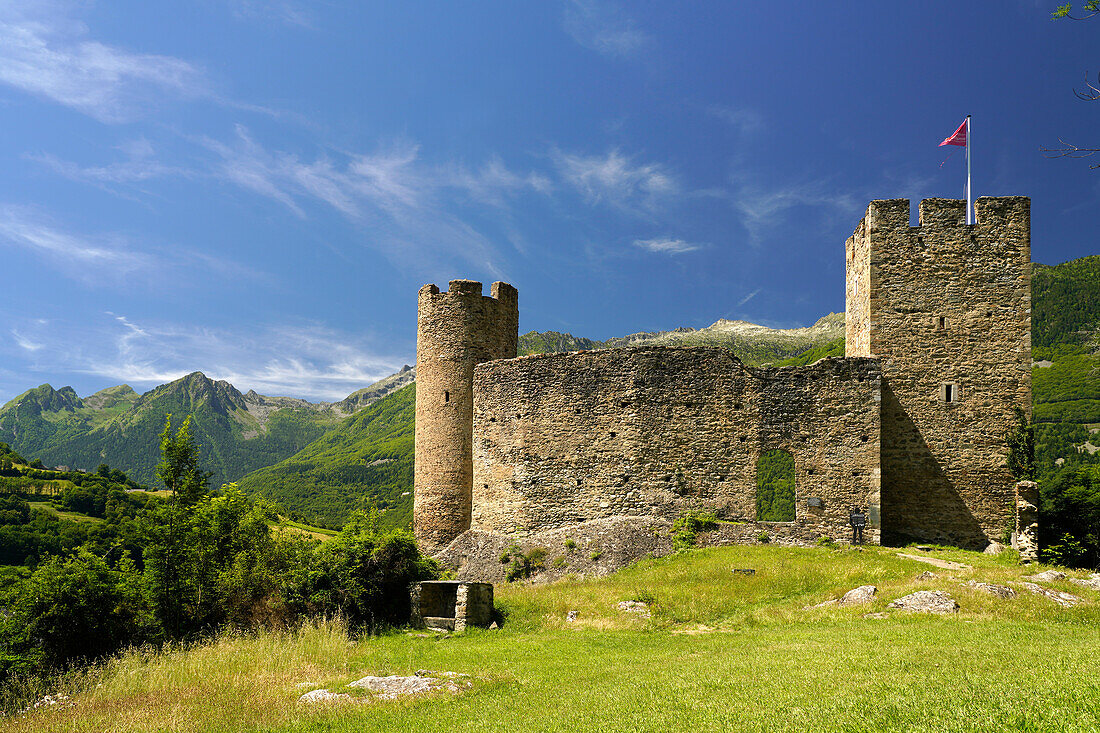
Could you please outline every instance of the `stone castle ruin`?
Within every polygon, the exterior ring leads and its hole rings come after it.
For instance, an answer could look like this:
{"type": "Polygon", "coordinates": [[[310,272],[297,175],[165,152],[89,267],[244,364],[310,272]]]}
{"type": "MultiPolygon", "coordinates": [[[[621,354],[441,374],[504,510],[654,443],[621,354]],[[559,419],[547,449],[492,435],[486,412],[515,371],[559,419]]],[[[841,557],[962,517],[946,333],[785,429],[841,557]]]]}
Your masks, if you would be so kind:
{"type": "Polygon", "coordinates": [[[1023,197],[989,197],[976,200],[976,224],[965,225],[965,201],[930,198],[919,203],[919,226],[911,226],[908,199],[873,201],[846,246],[846,356],[797,367],[748,368],[724,348],[640,347],[517,357],[519,295],[513,286],[497,281],[485,297],[478,281],[452,280],[448,293],[428,284],[419,291],[415,452],[414,530],[425,551],[440,554],[457,538],[476,530],[516,538],[611,518],[674,519],[687,510],[708,510],[741,525],[739,538],[752,540],[761,530],[787,542],[849,537],[849,513],[856,507],[868,515],[865,542],[929,541],[980,549],[1010,529],[1015,517],[1014,479],[1005,464],[1016,406],[1031,414],[1030,199],[1023,197]],[[781,450],[793,464],[793,515],[780,522],[758,518],[757,477],[763,455],[781,450]]]}

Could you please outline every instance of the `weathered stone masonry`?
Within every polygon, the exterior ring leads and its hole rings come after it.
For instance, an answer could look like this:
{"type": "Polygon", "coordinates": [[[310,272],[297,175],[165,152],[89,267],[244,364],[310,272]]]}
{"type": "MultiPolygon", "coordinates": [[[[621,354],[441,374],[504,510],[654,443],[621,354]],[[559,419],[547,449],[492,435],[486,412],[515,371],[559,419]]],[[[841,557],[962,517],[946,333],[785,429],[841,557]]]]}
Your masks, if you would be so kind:
{"type": "Polygon", "coordinates": [[[790,527],[767,523],[774,532],[796,532],[806,538],[848,535],[848,509],[879,502],[879,371],[876,359],[826,359],[812,366],[775,369],[747,369],[727,349],[645,347],[565,354],[548,354],[480,364],[475,370],[473,528],[508,533],[529,533],[611,516],[657,516],[673,519],[686,509],[714,509],[724,518],[755,523],[756,463],[761,453],[774,447],[790,451],[795,458],[797,519],[790,527]],[[823,499],[820,509],[805,506],[809,496],[823,499]]]}
{"type": "Polygon", "coordinates": [[[908,200],[872,201],[863,220],[847,243],[847,356],[879,356],[883,373],[882,526],[888,541],[933,541],[978,548],[1012,530],[1015,481],[1006,467],[1006,437],[1013,424],[1013,409],[1018,406],[1030,414],[1031,387],[1029,199],[1022,197],[978,198],[975,225],[965,225],[965,202],[938,198],[920,202],[919,226],[911,227],[908,200]]]}
{"type": "Polygon", "coordinates": [[[931,198],[920,204],[920,226],[910,227],[907,200],[874,201],[846,246],[846,358],[781,369],[749,369],[723,349],[648,347],[515,358],[518,333],[517,294],[513,287],[495,282],[491,297],[482,297],[480,283],[453,280],[448,294],[429,284],[420,290],[414,525],[419,542],[434,554],[468,529],[520,536],[613,517],[674,518],[688,508],[715,509],[721,516],[797,540],[849,536],[848,511],[854,506],[871,512],[866,541],[918,539],[978,547],[1001,537],[1014,515],[1013,479],[1004,466],[1013,408],[1030,406],[1030,269],[1029,200],[1019,197],[977,199],[977,225],[964,224],[964,202],[931,198]],[[796,489],[795,522],[755,523],[756,462],[760,454],[777,447],[794,455],[796,489]]]}
{"type": "Polygon", "coordinates": [[[435,285],[424,286],[419,293],[417,351],[417,390],[415,428],[414,532],[425,551],[434,552],[444,547],[470,526],[472,462],[472,376],[475,365],[483,361],[516,357],[518,337],[518,294],[513,286],[500,282],[492,284],[491,297],[483,296],[480,281],[451,280],[449,292],[441,293],[435,285]]]}

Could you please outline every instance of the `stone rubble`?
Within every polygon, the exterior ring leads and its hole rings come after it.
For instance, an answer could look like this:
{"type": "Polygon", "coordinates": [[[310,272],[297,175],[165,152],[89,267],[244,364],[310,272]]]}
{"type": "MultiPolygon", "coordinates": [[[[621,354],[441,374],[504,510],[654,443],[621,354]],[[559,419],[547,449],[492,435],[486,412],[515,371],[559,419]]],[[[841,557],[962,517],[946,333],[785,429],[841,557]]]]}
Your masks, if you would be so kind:
{"type": "Polygon", "coordinates": [[[1083,602],[1083,599],[1068,593],[1053,590],[1045,588],[1033,583],[1024,582],[1021,585],[1026,589],[1031,592],[1045,597],[1064,607],[1073,607],[1083,602]]]}
{"type": "Polygon", "coordinates": [[[959,608],[958,604],[950,595],[943,591],[926,591],[922,590],[909,594],[890,603],[888,607],[919,612],[943,614],[957,612],[959,608]]]}
{"type": "Polygon", "coordinates": [[[1041,582],[1051,582],[1066,579],[1067,575],[1063,572],[1055,570],[1048,570],[1029,576],[1024,576],[1031,580],[1041,582]]]}
{"type": "Polygon", "coordinates": [[[641,618],[649,618],[652,614],[650,608],[646,603],[635,601],[619,601],[616,606],[619,611],[634,614],[641,618]]]}
{"type": "Polygon", "coordinates": [[[352,701],[351,695],[344,693],[339,694],[331,692],[326,689],[317,689],[302,695],[298,701],[301,704],[307,704],[352,701]]]}
{"type": "Polygon", "coordinates": [[[1008,599],[1015,598],[1017,594],[1013,589],[1007,586],[999,585],[970,580],[963,583],[963,585],[985,592],[1003,599],[1008,599]]]}
{"type": "Polygon", "coordinates": [[[1100,573],[1092,573],[1088,579],[1076,578],[1069,578],[1070,583],[1071,582],[1093,590],[1100,591],[1100,573]]]}
{"type": "Polygon", "coordinates": [[[444,691],[453,693],[470,686],[469,675],[452,672],[425,670],[418,670],[413,676],[366,676],[347,685],[347,687],[362,689],[372,693],[369,697],[357,699],[346,693],[336,693],[323,689],[314,690],[301,696],[298,702],[307,704],[325,702],[367,702],[371,700],[391,700],[408,695],[415,695],[439,691],[444,691]]]}

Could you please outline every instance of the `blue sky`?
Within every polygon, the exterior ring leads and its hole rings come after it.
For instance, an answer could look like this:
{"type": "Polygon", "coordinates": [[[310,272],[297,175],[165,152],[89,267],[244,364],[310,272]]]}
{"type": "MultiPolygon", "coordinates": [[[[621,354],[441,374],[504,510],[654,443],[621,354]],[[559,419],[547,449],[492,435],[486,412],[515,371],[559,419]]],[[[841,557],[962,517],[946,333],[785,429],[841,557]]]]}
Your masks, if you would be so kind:
{"type": "Polygon", "coordinates": [[[936,145],[972,113],[976,195],[1031,195],[1033,258],[1051,264],[1094,253],[1100,173],[1083,160],[1045,160],[1038,147],[1065,141],[1100,147],[1100,102],[1079,102],[1072,91],[1100,69],[1096,24],[1049,20],[1055,2],[855,2],[811,4],[614,2],[610,0],[423,2],[196,0],[187,3],[0,0],[0,255],[5,263],[0,313],[0,403],[41,382],[72,386],[82,395],[125,382],[142,391],[196,369],[261,393],[336,399],[415,360],[415,300],[419,285],[462,277],[512,282],[520,290],[521,330],[560,330],[597,339],[738,318],[776,326],[806,325],[844,306],[844,243],[871,198],[963,196],[965,158],[936,145]]]}

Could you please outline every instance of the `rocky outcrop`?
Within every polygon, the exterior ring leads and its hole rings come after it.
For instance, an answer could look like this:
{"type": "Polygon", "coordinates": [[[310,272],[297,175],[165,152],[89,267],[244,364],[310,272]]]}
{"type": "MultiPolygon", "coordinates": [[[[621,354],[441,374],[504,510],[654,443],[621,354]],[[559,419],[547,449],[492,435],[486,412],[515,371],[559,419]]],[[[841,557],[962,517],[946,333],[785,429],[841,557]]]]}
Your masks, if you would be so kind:
{"type": "Polygon", "coordinates": [[[601,576],[615,571],[640,558],[667,555],[672,551],[670,532],[672,522],[652,517],[612,517],[519,537],[506,534],[479,530],[467,530],[434,557],[455,571],[457,579],[499,583],[507,581],[511,563],[521,556],[534,558],[531,578],[541,582],[557,579],[571,574],[601,576]]]}
{"type": "Polygon", "coordinates": [[[959,607],[958,603],[946,592],[937,590],[938,591],[917,591],[896,600],[889,604],[889,608],[918,612],[940,614],[954,613],[958,611],[959,607]]]}
{"type": "Polygon", "coordinates": [[[1017,594],[1013,589],[1007,586],[993,584],[970,580],[962,584],[1003,599],[1008,599],[1015,598],[1017,594]]]}

